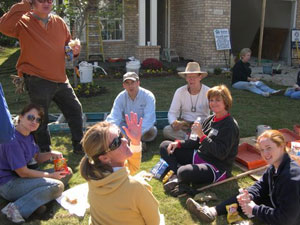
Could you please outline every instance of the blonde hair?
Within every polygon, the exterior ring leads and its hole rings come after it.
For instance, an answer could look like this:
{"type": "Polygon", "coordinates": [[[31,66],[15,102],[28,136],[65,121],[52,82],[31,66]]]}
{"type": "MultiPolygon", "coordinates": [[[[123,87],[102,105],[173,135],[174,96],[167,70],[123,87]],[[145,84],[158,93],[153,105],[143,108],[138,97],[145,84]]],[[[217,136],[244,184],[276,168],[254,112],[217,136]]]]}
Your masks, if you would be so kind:
{"type": "Polygon", "coordinates": [[[209,89],[208,93],[207,91],[207,96],[208,100],[209,100],[214,97],[222,97],[222,98],[224,102],[226,111],[230,111],[229,110],[232,106],[232,97],[230,92],[228,88],[224,85],[217,85],[219,86],[215,86],[209,89]]]}
{"type": "Polygon", "coordinates": [[[260,143],[262,139],[267,138],[271,140],[273,142],[279,147],[279,146],[283,146],[285,152],[289,152],[288,151],[286,147],[286,142],[282,133],[277,130],[267,130],[261,134],[257,139],[257,141],[256,145],[259,150],[260,148],[259,143],[260,143]]]}
{"type": "Polygon", "coordinates": [[[240,52],[240,59],[248,53],[252,53],[251,49],[249,48],[243,48],[240,52]]]}
{"type": "Polygon", "coordinates": [[[109,130],[113,125],[107,122],[100,122],[90,127],[84,135],[81,141],[83,149],[86,154],[82,159],[80,163],[80,169],[81,175],[84,179],[89,180],[98,180],[103,178],[113,172],[112,167],[109,165],[103,163],[99,160],[99,156],[106,153],[109,148],[108,139],[109,130]]]}

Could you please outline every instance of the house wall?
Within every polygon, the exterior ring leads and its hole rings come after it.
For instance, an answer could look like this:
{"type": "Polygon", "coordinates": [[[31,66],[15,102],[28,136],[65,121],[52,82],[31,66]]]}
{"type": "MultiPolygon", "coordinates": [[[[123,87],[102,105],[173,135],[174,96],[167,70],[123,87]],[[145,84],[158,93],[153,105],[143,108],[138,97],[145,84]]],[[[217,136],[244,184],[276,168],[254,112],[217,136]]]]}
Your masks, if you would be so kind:
{"type": "Polygon", "coordinates": [[[179,56],[197,61],[203,66],[212,66],[223,65],[225,64],[224,57],[224,51],[216,51],[215,41],[213,33],[213,30],[219,28],[225,28],[230,29],[230,20],[231,0],[188,0],[184,1],[178,0],[173,0],[171,3],[171,44],[171,48],[174,48],[179,56]]]}
{"type": "MultiPolygon", "coordinates": [[[[105,58],[113,58],[115,57],[127,59],[130,56],[134,56],[135,54],[135,48],[138,44],[138,0],[123,0],[124,2],[124,28],[125,26],[124,33],[124,40],[120,41],[103,41],[103,45],[105,58]]],[[[85,47],[83,43],[83,50],[80,56],[83,59],[85,59],[85,47]]]]}

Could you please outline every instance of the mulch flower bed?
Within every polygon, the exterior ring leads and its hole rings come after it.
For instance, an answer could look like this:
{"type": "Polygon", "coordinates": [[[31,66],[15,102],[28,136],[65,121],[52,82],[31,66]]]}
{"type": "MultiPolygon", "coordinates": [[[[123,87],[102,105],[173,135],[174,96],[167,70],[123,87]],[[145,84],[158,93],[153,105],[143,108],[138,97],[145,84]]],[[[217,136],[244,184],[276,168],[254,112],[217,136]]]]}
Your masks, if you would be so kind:
{"type": "Polygon", "coordinates": [[[76,92],[77,97],[90,97],[97,96],[102,94],[107,93],[107,89],[106,87],[102,87],[99,85],[92,83],[81,83],[74,87],[75,94],[76,92]]]}

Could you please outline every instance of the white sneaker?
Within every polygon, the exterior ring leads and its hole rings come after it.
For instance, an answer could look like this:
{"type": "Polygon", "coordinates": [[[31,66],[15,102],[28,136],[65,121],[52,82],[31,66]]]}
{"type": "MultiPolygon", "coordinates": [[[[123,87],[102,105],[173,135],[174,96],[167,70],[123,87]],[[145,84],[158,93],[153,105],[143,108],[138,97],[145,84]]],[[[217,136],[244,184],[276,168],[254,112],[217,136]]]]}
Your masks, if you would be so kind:
{"type": "Polygon", "coordinates": [[[26,221],[24,220],[16,206],[12,203],[10,203],[6,205],[1,211],[2,213],[6,215],[7,218],[11,221],[15,223],[22,223],[26,221]]]}
{"type": "Polygon", "coordinates": [[[263,91],[262,96],[266,97],[270,97],[270,93],[268,92],[264,92],[263,91]]]}

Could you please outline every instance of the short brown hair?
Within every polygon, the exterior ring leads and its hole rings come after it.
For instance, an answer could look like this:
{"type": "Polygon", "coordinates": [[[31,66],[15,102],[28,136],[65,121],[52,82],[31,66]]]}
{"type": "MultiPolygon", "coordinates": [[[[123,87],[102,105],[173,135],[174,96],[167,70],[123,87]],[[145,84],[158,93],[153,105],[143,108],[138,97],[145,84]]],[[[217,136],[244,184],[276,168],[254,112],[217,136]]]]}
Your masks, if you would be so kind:
{"type": "Polygon", "coordinates": [[[228,112],[232,106],[232,97],[230,92],[228,88],[224,85],[217,85],[219,86],[215,86],[210,89],[209,90],[207,93],[207,97],[209,101],[212,97],[222,97],[223,100],[225,105],[225,108],[228,112]]]}
{"type": "Polygon", "coordinates": [[[287,152],[286,143],[286,142],[282,133],[277,130],[267,130],[261,134],[257,139],[257,141],[256,145],[258,149],[260,149],[259,144],[261,140],[261,139],[266,138],[270,139],[273,142],[279,147],[279,146],[283,146],[284,147],[284,151],[287,152]]]}
{"type": "MultiPolygon", "coordinates": [[[[38,111],[38,115],[40,116],[41,121],[43,121],[44,117],[44,109],[40,106],[36,104],[32,103],[28,104],[25,106],[24,107],[20,113],[19,115],[23,116],[28,112],[33,109],[36,109],[38,111]]],[[[19,119],[18,122],[19,124],[19,119]]]]}
{"type": "Polygon", "coordinates": [[[99,156],[104,153],[109,149],[108,145],[108,138],[109,130],[113,125],[109,123],[104,121],[105,122],[100,122],[94,125],[86,131],[81,141],[83,149],[86,154],[82,159],[80,163],[80,171],[83,178],[87,180],[98,180],[103,178],[109,174],[113,171],[111,166],[104,164],[99,160],[99,156]]]}

